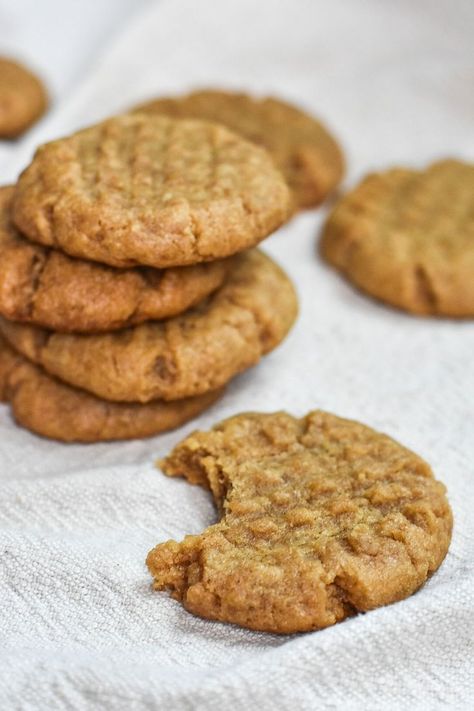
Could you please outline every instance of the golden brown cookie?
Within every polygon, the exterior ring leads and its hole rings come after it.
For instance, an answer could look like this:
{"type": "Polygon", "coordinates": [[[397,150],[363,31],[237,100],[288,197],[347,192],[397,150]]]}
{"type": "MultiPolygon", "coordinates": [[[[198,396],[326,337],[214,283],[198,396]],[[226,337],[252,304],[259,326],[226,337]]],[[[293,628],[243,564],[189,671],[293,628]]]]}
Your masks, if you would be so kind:
{"type": "Polygon", "coordinates": [[[209,432],[196,432],[179,444],[161,466],[169,476],[185,476],[189,482],[210,488],[220,513],[220,521],[200,534],[187,536],[180,544],[172,540],[159,545],[149,553],[147,563],[158,590],[169,590],[189,611],[206,618],[235,623],[252,629],[280,633],[291,633],[327,627],[359,611],[365,611],[403,599],[415,592],[442,563],[451,539],[452,517],[443,485],[434,479],[430,468],[420,457],[386,436],[363,425],[318,410],[299,420],[285,413],[268,414],[248,413],[226,420],[209,432]]]}
{"type": "Polygon", "coordinates": [[[292,284],[282,270],[267,256],[256,250],[239,256],[224,286],[206,301],[191,311],[163,322],[149,322],[117,332],[88,335],[55,333],[31,326],[0,319],[0,330],[15,349],[62,380],[105,399],[116,401],[146,402],[157,399],[171,400],[198,395],[221,387],[237,374],[257,363],[262,356],[277,346],[287,334],[297,316],[297,300],[292,284]]]}
{"type": "Polygon", "coordinates": [[[72,255],[121,267],[140,264],[162,268],[192,264],[225,257],[255,245],[285,222],[290,213],[290,192],[267,152],[218,125],[200,121],[185,121],[150,115],[127,115],[114,118],[39,148],[32,162],[19,179],[13,205],[13,219],[18,228],[29,238],[48,246],[54,246],[72,255]]]}
{"type": "Polygon", "coordinates": [[[422,171],[400,168],[368,176],[354,189],[341,199],[331,214],[324,229],[320,246],[323,257],[357,286],[369,294],[392,305],[417,314],[461,317],[474,316],[474,165],[454,160],[445,160],[434,164],[422,171]]]}
{"type": "Polygon", "coordinates": [[[94,262],[72,258],[62,252],[32,243],[22,237],[10,222],[10,206],[13,187],[2,187],[0,191],[0,314],[9,319],[38,325],[62,332],[84,332],[109,331],[150,320],[167,318],[179,314],[198,303],[222,284],[231,267],[233,258],[183,267],[160,270],[148,267],[118,269],[94,262]]]}
{"type": "Polygon", "coordinates": [[[8,376],[12,369],[22,357],[16,354],[15,353],[0,335],[0,402],[7,402],[8,400],[7,394],[8,386],[8,376]]]}
{"type": "Polygon", "coordinates": [[[178,427],[196,416],[215,402],[222,394],[222,390],[210,392],[203,395],[174,402],[155,401],[144,405],[133,403],[110,403],[83,391],[67,385],[46,374],[43,370],[14,352],[0,336],[0,399],[10,402],[15,420],[22,426],[39,435],[66,442],[79,442],[88,443],[149,437],[178,427]]]}
{"type": "Polygon", "coordinates": [[[48,104],[46,91],[40,80],[25,67],[4,57],[0,57],[0,138],[13,138],[21,134],[43,114],[48,104]]]}
{"type": "Polygon", "coordinates": [[[284,175],[293,192],[297,207],[310,207],[320,204],[339,183],[344,172],[344,161],[341,149],[325,127],[317,120],[294,106],[274,98],[257,99],[245,94],[213,90],[203,90],[180,97],[160,98],[141,105],[134,110],[178,118],[204,119],[221,123],[245,138],[265,147],[271,154],[284,175]]]}

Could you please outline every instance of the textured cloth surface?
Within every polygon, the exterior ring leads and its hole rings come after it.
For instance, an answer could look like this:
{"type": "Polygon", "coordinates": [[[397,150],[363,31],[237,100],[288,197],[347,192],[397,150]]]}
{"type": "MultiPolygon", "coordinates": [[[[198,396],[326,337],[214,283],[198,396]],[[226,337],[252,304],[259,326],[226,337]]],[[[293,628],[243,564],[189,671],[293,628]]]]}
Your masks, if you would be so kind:
{"type": "MultiPolygon", "coordinates": [[[[220,403],[182,430],[146,441],[70,447],[41,439],[15,427],[5,406],[0,408],[0,706],[5,709],[250,709],[470,709],[474,696],[474,527],[472,513],[474,505],[474,323],[415,318],[380,305],[357,293],[317,258],[314,244],[325,211],[302,214],[264,245],[289,272],[300,291],[301,315],[287,341],[254,370],[238,378],[220,403]],[[181,481],[166,479],[152,464],[194,427],[206,428],[222,418],[246,410],[287,410],[297,416],[317,407],[360,420],[395,437],[427,459],[447,486],[455,520],[452,546],[444,564],[424,588],[408,600],[360,616],[323,631],[289,638],[260,634],[195,618],[165,595],[153,593],[143,559],[157,542],[196,532],[216,519],[208,494],[181,481]]],[[[14,160],[3,166],[3,182],[14,178],[27,161],[35,142],[61,134],[156,94],[215,84],[271,91],[307,106],[326,119],[347,150],[350,169],[347,185],[370,168],[399,163],[417,166],[448,154],[474,159],[471,37],[472,3],[408,2],[289,0],[165,1],[151,6],[124,30],[76,92],[18,146],[14,160]]]]}

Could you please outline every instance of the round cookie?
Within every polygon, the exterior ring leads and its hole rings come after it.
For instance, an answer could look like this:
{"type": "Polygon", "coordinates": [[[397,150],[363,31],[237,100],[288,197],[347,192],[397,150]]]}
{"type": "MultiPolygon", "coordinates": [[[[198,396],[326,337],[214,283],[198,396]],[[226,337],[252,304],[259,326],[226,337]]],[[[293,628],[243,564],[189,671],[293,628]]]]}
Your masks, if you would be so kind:
{"type": "Polygon", "coordinates": [[[317,120],[294,106],[274,98],[257,99],[242,93],[234,93],[215,90],[203,90],[180,97],[160,98],[138,106],[135,111],[185,118],[205,119],[223,124],[245,138],[265,147],[270,153],[291,187],[296,205],[301,208],[316,206],[339,184],[344,172],[344,161],[341,149],[325,127],[317,120]]]}
{"type": "Polygon", "coordinates": [[[258,250],[240,255],[224,286],[205,302],[191,311],[163,322],[150,322],[118,332],[89,335],[55,333],[31,326],[0,320],[0,330],[15,349],[62,380],[111,401],[144,402],[157,399],[171,400],[198,395],[221,387],[237,374],[257,363],[263,355],[277,346],[287,334],[297,315],[297,299],[292,285],[285,273],[268,257],[258,250]]]}
{"type": "Polygon", "coordinates": [[[161,268],[186,265],[226,257],[255,245],[287,220],[291,209],[291,197],[285,182],[267,152],[218,125],[200,121],[186,121],[151,115],[126,115],[113,118],[65,138],[46,144],[38,149],[32,162],[19,178],[13,205],[13,222],[28,238],[48,246],[54,246],[72,255],[120,267],[141,264],[161,268]]]}
{"type": "Polygon", "coordinates": [[[13,187],[2,187],[0,191],[0,314],[12,320],[35,324],[61,332],[85,332],[110,331],[154,319],[164,319],[181,313],[198,303],[222,284],[232,264],[232,258],[194,265],[163,270],[146,267],[138,267],[121,270],[94,262],[73,258],[57,250],[32,243],[22,237],[10,223],[10,209],[13,187]]]}
{"type": "Polygon", "coordinates": [[[226,420],[209,432],[196,432],[184,440],[161,465],[165,474],[184,477],[191,483],[210,488],[221,515],[220,521],[198,535],[186,536],[181,543],[170,541],[160,544],[148,554],[147,563],[158,590],[168,590],[188,611],[206,618],[235,623],[251,629],[277,633],[295,633],[327,627],[357,613],[401,600],[415,592],[440,565],[448,550],[451,534],[452,516],[443,485],[434,479],[430,468],[420,457],[386,436],[363,425],[316,410],[300,420],[285,413],[268,414],[248,413],[226,420]]]}
{"type": "Polygon", "coordinates": [[[354,189],[341,199],[330,215],[323,232],[320,247],[323,257],[358,287],[373,296],[392,305],[416,314],[458,317],[474,316],[474,165],[454,160],[445,160],[434,164],[422,171],[399,168],[368,176],[354,189]]]}
{"type": "Polygon", "coordinates": [[[45,88],[39,79],[27,69],[21,65],[4,57],[0,57],[0,138],[14,138],[22,133],[44,113],[48,102],[45,88]]]}
{"type": "Polygon", "coordinates": [[[200,396],[169,403],[157,401],[143,405],[132,403],[109,403],[85,392],[67,385],[48,375],[41,369],[17,354],[0,337],[0,400],[10,401],[15,420],[22,426],[39,435],[66,442],[79,442],[88,443],[149,437],[178,427],[196,416],[215,402],[222,394],[222,390],[210,392],[200,396]]]}

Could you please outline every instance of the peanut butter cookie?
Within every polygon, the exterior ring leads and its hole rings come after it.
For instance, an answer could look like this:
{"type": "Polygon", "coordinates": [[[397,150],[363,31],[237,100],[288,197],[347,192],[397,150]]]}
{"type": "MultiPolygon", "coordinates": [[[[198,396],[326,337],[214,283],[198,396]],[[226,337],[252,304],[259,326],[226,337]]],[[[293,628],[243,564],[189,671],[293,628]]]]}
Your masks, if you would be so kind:
{"type": "Polygon", "coordinates": [[[0,191],[0,314],[9,319],[34,324],[62,332],[86,332],[109,331],[150,320],[167,318],[179,314],[198,303],[222,284],[231,266],[233,258],[183,267],[160,270],[148,267],[118,269],[97,263],[73,258],[59,251],[30,242],[21,236],[10,222],[10,205],[13,192],[13,187],[2,187],[0,191]]]}
{"type": "Polygon", "coordinates": [[[46,91],[41,81],[27,69],[21,65],[4,57],[0,57],[0,138],[14,138],[21,134],[43,114],[48,104],[46,91]]]}
{"type": "Polygon", "coordinates": [[[282,270],[267,256],[256,250],[239,256],[224,286],[192,311],[162,322],[149,322],[122,331],[89,335],[57,333],[0,319],[0,330],[15,349],[62,380],[89,391],[106,400],[144,402],[157,399],[172,400],[201,394],[221,387],[237,374],[257,363],[263,355],[273,349],[283,340],[296,318],[297,302],[293,286],[282,270]]]}
{"type": "Polygon", "coordinates": [[[16,363],[21,357],[15,353],[0,335],[0,402],[7,402],[8,378],[9,374],[16,363]]]}
{"type": "Polygon", "coordinates": [[[416,314],[461,317],[474,316],[474,165],[454,160],[445,160],[434,164],[422,171],[399,168],[368,176],[359,185],[340,200],[329,217],[322,236],[321,250],[322,256],[357,286],[369,294],[392,305],[416,314]]]}
{"type": "Polygon", "coordinates": [[[267,414],[247,413],[228,419],[209,432],[196,432],[185,439],[161,464],[166,475],[185,477],[190,482],[210,489],[220,512],[220,521],[199,535],[186,536],[183,542],[167,541],[149,552],[147,563],[158,590],[167,590],[191,612],[206,618],[235,623],[252,629],[280,633],[291,633],[327,627],[353,614],[398,601],[414,593],[439,566],[447,553],[453,520],[443,485],[434,479],[430,467],[422,459],[393,440],[361,424],[316,410],[300,420],[285,413],[267,414]]]}
{"type": "Polygon", "coordinates": [[[274,98],[257,99],[245,94],[213,90],[195,92],[181,97],[159,98],[136,107],[137,111],[183,118],[205,119],[221,123],[247,139],[263,146],[268,150],[283,173],[293,193],[296,206],[303,208],[319,205],[341,180],[344,170],[344,160],[341,150],[335,140],[320,122],[294,106],[274,98]]]}
{"type": "Polygon", "coordinates": [[[132,403],[110,403],[63,383],[48,375],[40,368],[13,351],[0,336],[0,400],[9,401],[15,420],[22,426],[39,435],[66,442],[79,442],[88,443],[149,437],[180,426],[196,416],[215,402],[223,391],[213,391],[200,396],[169,403],[157,400],[144,405],[132,403]]]}
{"type": "Polygon", "coordinates": [[[54,246],[72,255],[120,267],[146,265],[161,268],[186,265],[223,258],[255,245],[286,221],[291,210],[289,189],[267,152],[221,126],[201,121],[187,121],[152,115],[127,115],[114,118],[39,148],[32,162],[19,178],[13,205],[13,219],[18,228],[29,238],[47,246],[54,246]]]}

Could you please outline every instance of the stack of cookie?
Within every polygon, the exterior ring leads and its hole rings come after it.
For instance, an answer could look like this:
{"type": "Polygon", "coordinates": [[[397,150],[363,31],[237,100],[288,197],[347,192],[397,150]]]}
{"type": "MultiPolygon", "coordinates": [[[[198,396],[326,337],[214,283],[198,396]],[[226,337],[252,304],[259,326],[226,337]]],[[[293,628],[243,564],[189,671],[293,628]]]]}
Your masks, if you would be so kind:
{"type": "Polygon", "coordinates": [[[184,120],[154,115],[123,115],[41,147],[15,186],[0,190],[0,332],[0,397],[9,400],[17,421],[37,433],[65,441],[95,441],[148,436],[179,425],[199,413],[217,399],[226,383],[235,375],[252,366],[283,340],[297,316],[296,296],[290,280],[272,260],[253,247],[287,220],[293,210],[290,191],[267,151],[238,136],[223,126],[199,120],[184,120]]]}

